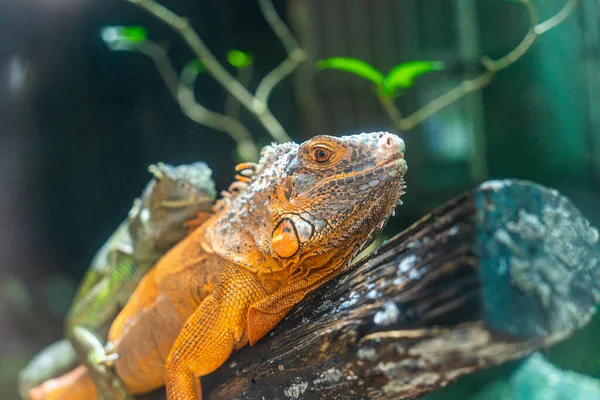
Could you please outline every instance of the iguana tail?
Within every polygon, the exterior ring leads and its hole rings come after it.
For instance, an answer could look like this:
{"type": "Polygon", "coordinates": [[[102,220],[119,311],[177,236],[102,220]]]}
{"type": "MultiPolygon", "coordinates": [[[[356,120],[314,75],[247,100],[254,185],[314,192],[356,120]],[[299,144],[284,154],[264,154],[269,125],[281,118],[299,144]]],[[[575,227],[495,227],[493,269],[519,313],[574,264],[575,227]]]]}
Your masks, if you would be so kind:
{"type": "Polygon", "coordinates": [[[97,396],[96,388],[92,379],[84,366],[79,366],[73,370],[57,378],[49,380],[34,388],[29,390],[29,400],[95,400],[97,396]]]}

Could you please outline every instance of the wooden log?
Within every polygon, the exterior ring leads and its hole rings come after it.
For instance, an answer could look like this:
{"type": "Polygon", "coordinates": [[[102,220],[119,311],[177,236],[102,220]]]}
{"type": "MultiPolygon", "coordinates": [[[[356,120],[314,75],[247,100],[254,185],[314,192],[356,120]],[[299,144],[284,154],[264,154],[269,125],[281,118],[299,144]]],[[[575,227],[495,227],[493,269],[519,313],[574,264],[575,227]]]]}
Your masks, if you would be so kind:
{"type": "MultiPolygon", "coordinates": [[[[600,298],[600,249],[598,233],[569,201],[553,190],[523,181],[505,180],[488,182],[450,201],[389,241],[374,253],[310,294],[266,337],[255,346],[242,349],[215,373],[202,378],[204,397],[212,399],[383,399],[413,398],[445,385],[462,375],[520,357],[562,339],[587,322],[600,298]]],[[[164,398],[164,390],[145,398],[164,398]]]]}

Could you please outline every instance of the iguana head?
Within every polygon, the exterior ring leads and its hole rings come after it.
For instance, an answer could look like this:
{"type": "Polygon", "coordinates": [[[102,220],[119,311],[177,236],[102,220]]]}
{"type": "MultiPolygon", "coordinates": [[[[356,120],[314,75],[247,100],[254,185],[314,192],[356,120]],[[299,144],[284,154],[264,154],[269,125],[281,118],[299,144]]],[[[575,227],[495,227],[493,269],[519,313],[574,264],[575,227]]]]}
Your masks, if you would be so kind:
{"type": "Polygon", "coordinates": [[[213,204],[216,194],[214,184],[211,177],[212,171],[205,163],[197,162],[192,164],[176,166],[160,163],[150,166],[149,171],[155,176],[147,185],[140,199],[136,200],[129,214],[130,232],[135,241],[141,246],[145,245],[157,248],[169,248],[186,234],[184,223],[193,218],[200,212],[209,211],[213,204]]]}
{"type": "MultiPolygon", "coordinates": [[[[262,254],[266,254],[286,265],[302,263],[312,257],[328,254],[339,257],[342,252],[347,254],[349,258],[365,245],[371,242],[383,228],[403,193],[404,183],[403,177],[408,167],[404,159],[405,145],[399,137],[385,132],[376,132],[341,137],[319,136],[301,144],[290,143],[268,146],[263,150],[261,160],[250,183],[233,200],[220,224],[222,236],[239,230],[250,236],[262,254]]],[[[232,251],[243,251],[246,245],[238,243],[232,251]]]]}

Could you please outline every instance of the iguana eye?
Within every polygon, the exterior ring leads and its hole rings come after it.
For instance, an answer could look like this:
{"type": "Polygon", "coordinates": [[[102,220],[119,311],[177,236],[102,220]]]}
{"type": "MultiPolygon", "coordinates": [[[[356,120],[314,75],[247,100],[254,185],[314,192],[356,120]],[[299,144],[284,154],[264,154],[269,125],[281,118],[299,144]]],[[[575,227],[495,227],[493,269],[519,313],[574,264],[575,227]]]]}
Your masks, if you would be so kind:
{"type": "Polygon", "coordinates": [[[331,157],[332,155],[332,151],[324,147],[318,146],[316,146],[313,150],[313,155],[316,162],[321,163],[327,162],[331,157]]]}

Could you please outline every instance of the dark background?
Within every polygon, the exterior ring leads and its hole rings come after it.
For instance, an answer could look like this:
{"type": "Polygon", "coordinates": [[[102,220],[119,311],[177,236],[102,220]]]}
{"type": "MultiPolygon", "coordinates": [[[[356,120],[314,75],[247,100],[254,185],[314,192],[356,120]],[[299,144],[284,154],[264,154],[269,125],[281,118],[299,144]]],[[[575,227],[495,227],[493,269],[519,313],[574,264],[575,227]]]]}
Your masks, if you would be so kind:
{"type": "MultiPolygon", "coordinates": [[[[148,179],[147,165],[159,161],[177,164],[203,160],[212,167],[218,187],[223,190],[233,178],[234,143],[228,136],[201,126],[186,118],[166,89],[151,62],[142,54],[110,51],[100,39],[101,28],[108,25],[144,25],[153,39],[166,46],[177,68],[193,57],[184,44],[166,27],[124,0],[0,0],[0,399],[16,398],[15,375],[38,350],[61,336],[62,320],[77,285],[91,258],[122,219],[148,179]]],[[[486,179],[506,177],[527,178],[558,189],[571,198],[597,227],[600,223],[600,52],[598,2],[585,0],[563,25],[543,36],[523,59],[501,73],[487,88],[453,105],[402,136],[407,141],[408,191],[404,203],[386,229],[386,235],[393,235],[435,206],[486,179]]],[[[447,70],[421,78],[397,104],[407,114],[477,70],[479,54],[500,57],[520,41],[527,29],[527,17],[518,4],[500,0],[293,0],[275,2],[309,54],[309,60],[273,91],[270,108],[295,140],[303,141],[317,134],[335,134],[392,129],[366,81],[334,71],[317,72],[312,65],[320,58],[336,56],[360,57],[385,72],[400,62],[421,59],[446,61],[447,70]]],[[[283,48],[269,28],[254,1],[226,0],[180,1],[162,2],[189,20],[221,61],[232,47],[254,53],[254,76],[251,87],[286,56],[283,48]]],[[[567,366],[600,376],[600,361],[591,360],[583,342],[593,334],[584,332],[569,344],[567,366]]],[[[203,106],[221,111],[227,95],[209,76],[199,77],[196,94],[203,106]]],[[[270,141],[266,133],[245,113],[241,118],[261,145],[270,141]]],[[[536,1],[543,17],[557,11],[565,2],[561,0],[536,1]]]]}

